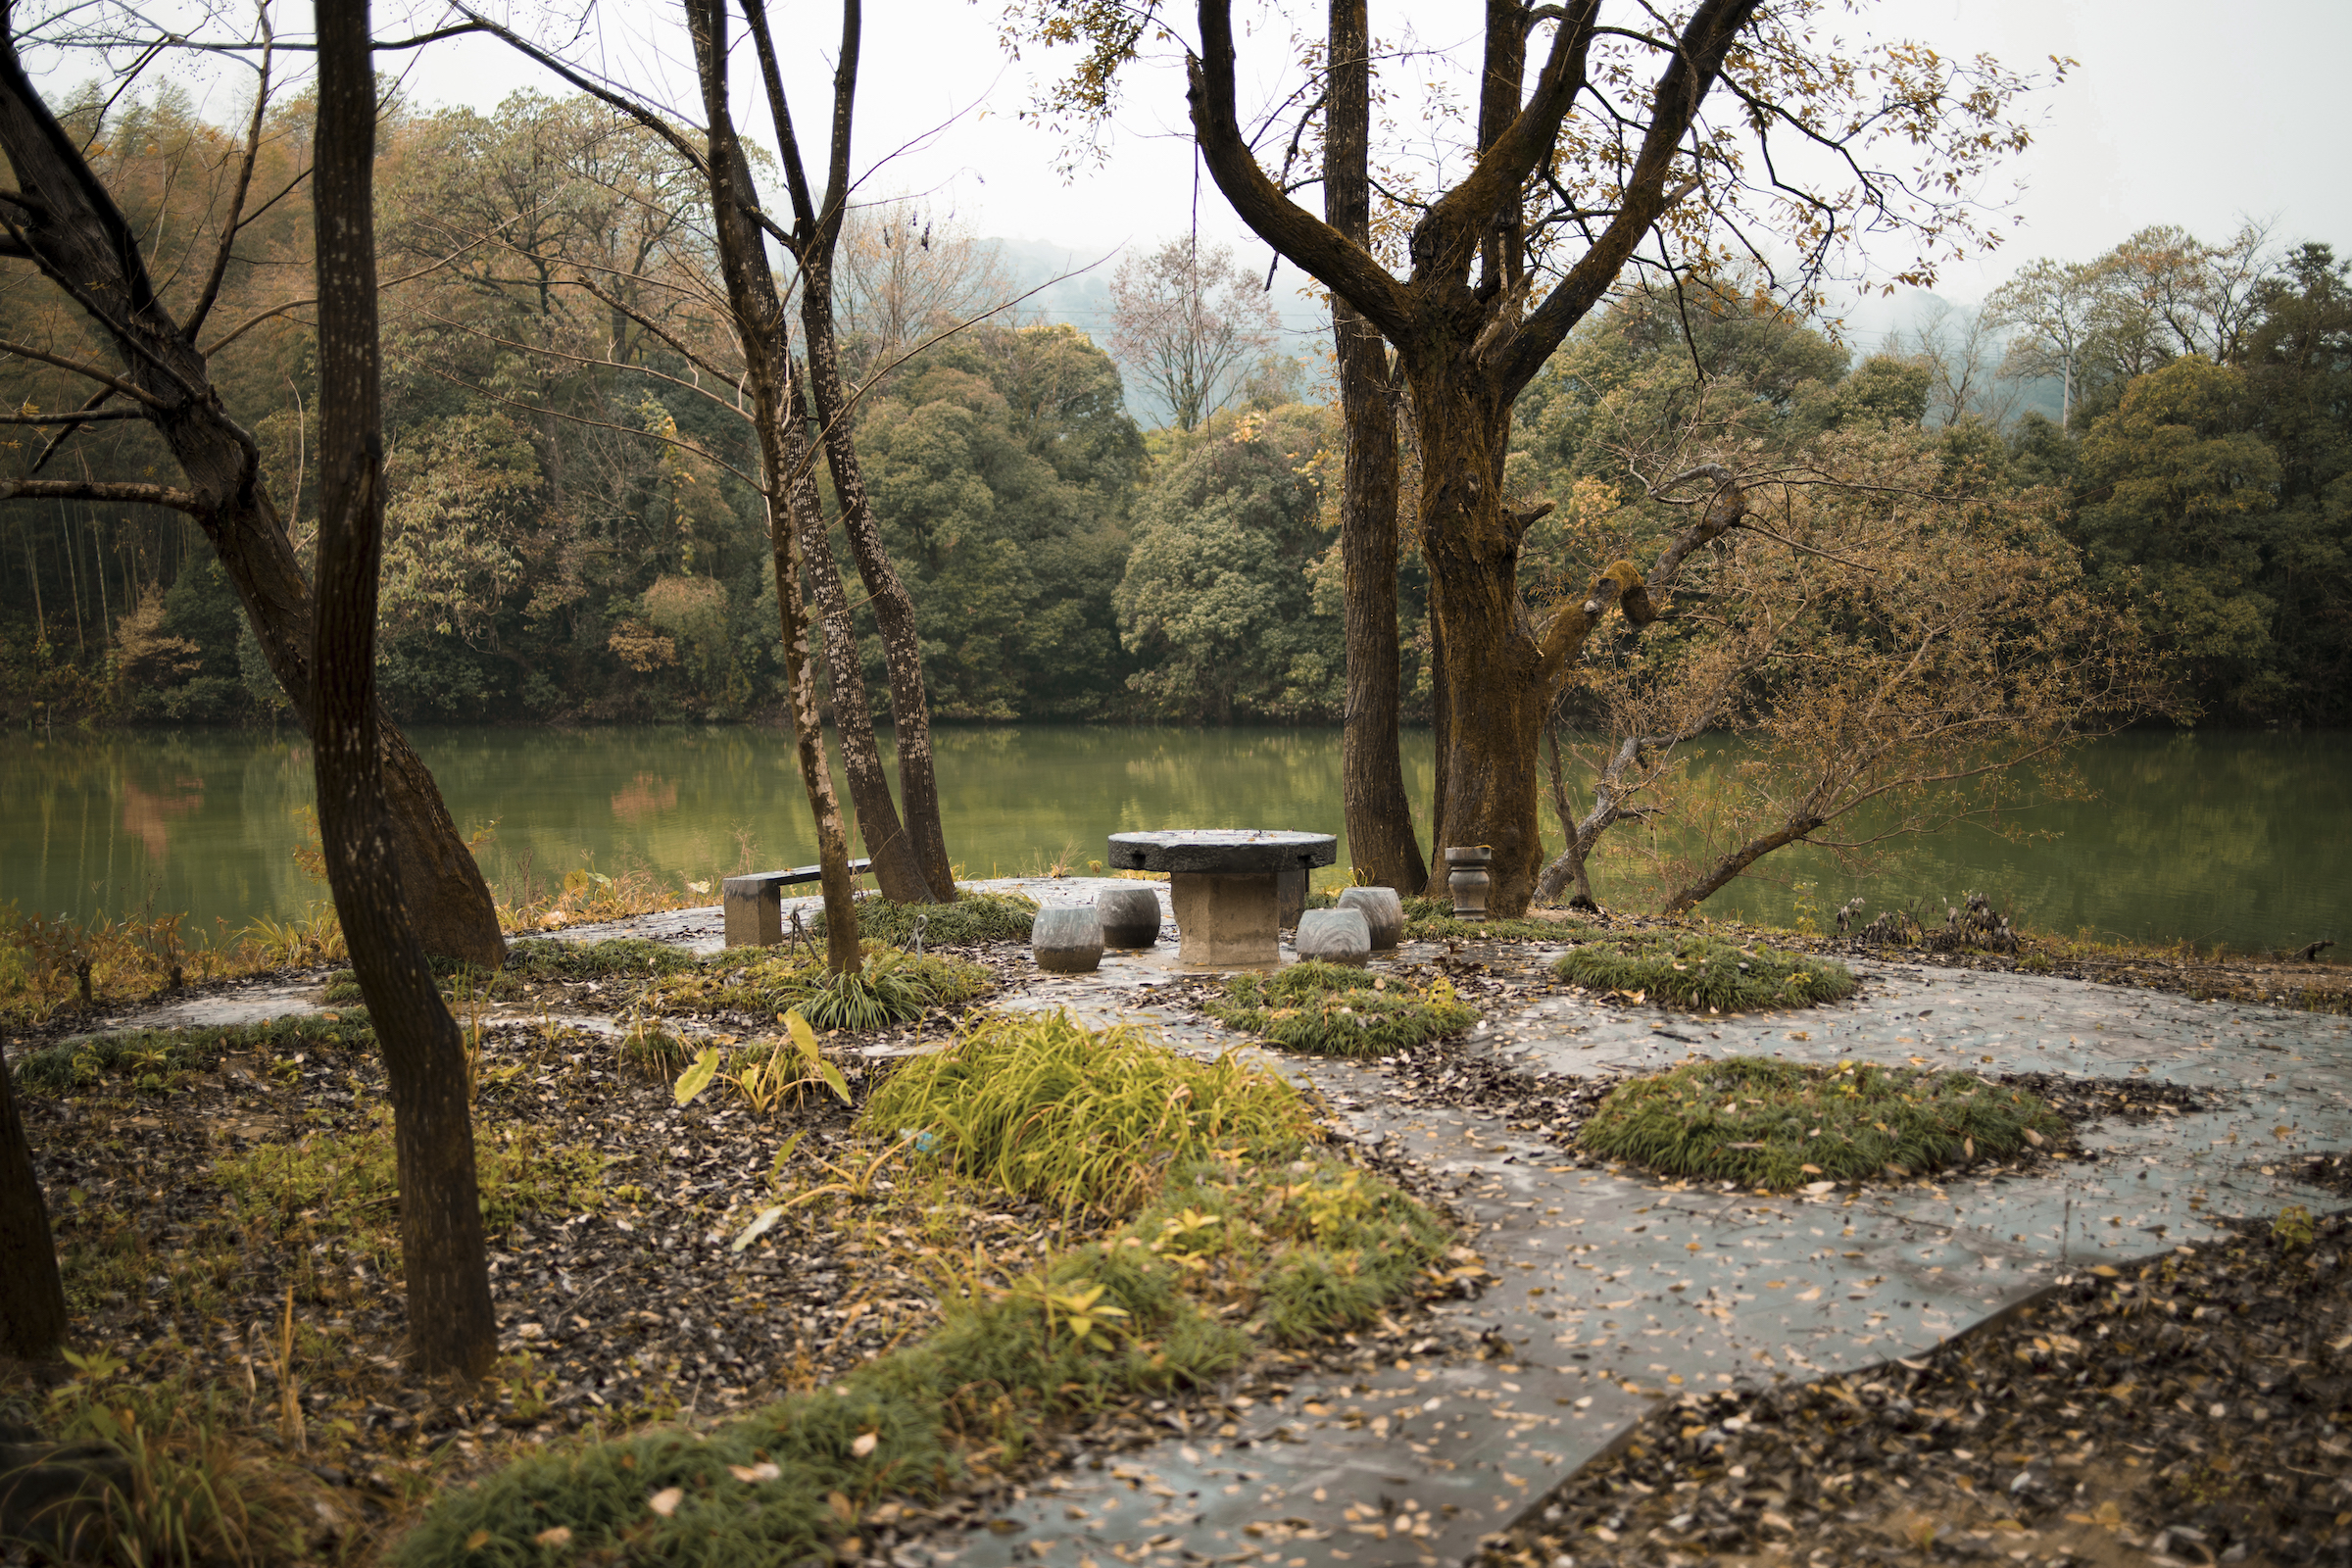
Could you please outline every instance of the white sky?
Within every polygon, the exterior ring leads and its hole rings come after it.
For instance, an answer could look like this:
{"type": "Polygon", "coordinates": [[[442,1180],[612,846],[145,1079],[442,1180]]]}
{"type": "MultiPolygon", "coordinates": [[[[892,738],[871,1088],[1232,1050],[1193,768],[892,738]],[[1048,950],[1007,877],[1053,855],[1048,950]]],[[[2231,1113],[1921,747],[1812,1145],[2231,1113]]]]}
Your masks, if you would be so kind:
{"type": "MultiPolygon", "coordinates": [[[[2020,220],[2001,252],[1946,270],[1937,292],[1972,302],[2022,262],[2042,255],[2086,260],[2146,223],[2173,222],[2218,240],[2248,218],[2275,221],[2278,239],[2325,239],[2352,252],[2352,180],[2343,168],[2343,70],[2352,57],[2352,5],[2343,0],[2246,0],[2228,8],[2172,0],[1858,0],[1834,28],[1846,37],[1912,35],[1951,56],[1988,51],[2018,69],[2063,54],[2081,62],[2066,84],[2037,98],[2035,145],[2007,170],[2026,189],[2007,215],[2020,220]]],[[[869,191],[928,191],[981,233],[1043,241],[1091,255],[1182,232],[1195,220],[1195,173],[1178,73],[1152,69],[1134,74],[1106,164],[1061,179],[1053,135],[1020,120],[1039,61],[1008,62],[996,43],[997,6],[958,0],[872,0],[866,7],[858,163],[863,172],[908,137],[948,124],[869,174],[869,191]]],[[[642,84],[687,86],[676,8],[636,0],[603,0],[595,46],[608,73],[642,84]]],[[[408,78],[416,100],[489,108],[518,84],[559,85],[496,42],[470,38],[431,47],[408,78]]],[[[794,109],[805,136],[821,132],[838,10],[811,0],[770,0],[782,45],[800,61],[794,109]]],[[[1475,45],[1475,7],[1425,0],[1403,7],[1373,2],[1374,33],[1391,39],[1409,24],[1424,43],[1475,45]]],[[[1265,258],[1204,175],[1197,184],[1199,228],[1265,258]]],[[[755,61],[744,47],[736,72],[746,128],[766,122],[751,102],[755,61]]],[[[1244,67],[1282,55],[1278,34],[1244,40],[1244,67]]],[[[1261,30],[1287,31],[1270,10],[1247,1],[1237,10],[1261,30]]],[[[378,36],[401,32],[400,5],[377,0],[378,36]]],[[[1322,7],[1296,7],[1311,28],[1322,7]]]]}

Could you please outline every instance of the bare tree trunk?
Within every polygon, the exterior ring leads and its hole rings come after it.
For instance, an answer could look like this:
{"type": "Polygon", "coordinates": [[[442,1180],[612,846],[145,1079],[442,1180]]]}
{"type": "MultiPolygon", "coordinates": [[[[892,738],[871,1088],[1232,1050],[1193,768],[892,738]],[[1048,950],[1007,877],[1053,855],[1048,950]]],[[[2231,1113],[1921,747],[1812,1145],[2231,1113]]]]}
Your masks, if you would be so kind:
{"type": "Polygon", "coordinates": [[[63,1344],[67,1312],[51,1228],[15,1096],[4,1045],[0,1043],[0,1355],[27,1361],[52,1357],[63,1344]]]}
{"type": "Polygon", "coordinates": [[[889,674],[897,765],[907,829],[913,841],[924,880],[939,900],[954,899],[953,873],[942,823],[919,633],[913,603],[892,564],[873,516],[855,443],[853,407],[841,379],[833,299],[834,258],[851,186],[850,156],[861,28],[860,0],[844,0],[842,45],[836,64],[827,186],[821,208],[813,204],[784,92],[762,0],[746,0],[744,12],[760,65],[793,201],[809,390],[847,538],[876,619],[889,674]]]}
{"type": "MultiPolygon", "coordinates": [[[[1341,513],[1347,687],[1343,740],[1343,795],[1350,859],[1372,882],[1411,896],[1422,892],[1429,878],[1404,787],[1399,751],[1400,668],[1396,601],[1399,549],[1397,434],[1388,349],[1368,319],[1334,296],[1333,322],[1346,445],[1341,513]]],[[[1370,241],[1369,132],[1369,40],[1366,0],[1332,0],[1329,10],[1330,95],[1327,108],[1324,178],[1327,221],[1360,246],[1370,241]]]]}
{"type": "Polygon", "coordinates": [[[1660,907],[1663,914],[1678,914],[1697,905],[1729,883],[1762,857],[1799,841],[1826,824],[1823,820],[1809,814],[1799,814],[1785,822],[1780,828],[1751,840],[1720,858],[1689,883],[1670,894],[1660,907]]]}
{"type": "Polygon", "coordinates": [[[315,754],[321,844],[346,942],[383,1054],[394,1111],[403,1256],[413,1365],[422,1375],[479,1379],[496,1358],[496,1340],[475,1167],[463,1040],[437,990],[424,949],[407,915],[400,867],[391,850],[374,689],[374,652],[384,496],[372,177],[376,103],[368,0],[326,0],[318,7],[319,76],[314,189],[317,242],[321,496],[313,694],[315,754]]]}
{"type": "Polygon", "coordinates": [[[825,756],[809,649],[810,623],[801,587],[801,532],[792,523],[788,490],[806,469],[797,466],[787,434],[789,365],[784,315],[760,231],[750,218],[759,198],[734,128],[728,104],[724,0],[685,0],[709,128],[708,172],[711,190],[714,237],[751,385],[766,489],[785,665],[799,762],[816,827],[830,968],[837,973],[853,972],[861,962],[846,838],[825,756]]]}
{"type": "Polygon", "coordinates": [[[823,624],[826,661],[852,802],[878,886],[885,898],[902,903],[927,903],[933,900],[914,843],[903,826],[879,754],[856,630],[817,491],[806,436],[807,415],[798,374],[791,379],[786,446],[801,476],[788,490],[789,516],[802,541],[812,595],[823,624]]]}
{"type": "MultiPolygon", "coordinates": [[[[120,395],[135,397],[183,470],[193,502],[185,506],[213,544],[272,672],[306,732],[312,730],[312,595],[297,557],[262,476],[255,440],[230,417],[211,382],[206,358],[155,293],[133,231],[74,142],[35,92],[16,53],[12,19],[0,45],[0,142],[24,191],[39,205],[23,209],[22,238],[0,246],[33,263],[113,339],[121,354],[120,395]]],[[[489,892],[428,771],[396,728],[379,712],[377,723],[393,844],[417,932],[431,953],[489,967],[504,962],[505,947],[489,892]]]]}

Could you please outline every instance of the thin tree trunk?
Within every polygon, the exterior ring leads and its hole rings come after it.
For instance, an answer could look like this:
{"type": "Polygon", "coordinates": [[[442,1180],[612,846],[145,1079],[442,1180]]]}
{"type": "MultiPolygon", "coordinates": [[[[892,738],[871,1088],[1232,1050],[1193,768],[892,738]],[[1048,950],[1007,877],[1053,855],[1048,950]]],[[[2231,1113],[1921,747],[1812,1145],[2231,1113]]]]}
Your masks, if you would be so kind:
{"type": "MultiPolygon", "coordinates": [[[[312,731],[313,596],[261,471],[255,440],[230,417],[211,381],[205,357],[157,297],[133,233],[122,213],[24,74],[11,30],[0,41],[0,142],[23,189],[42,205],[25,211],[22,226],[42,271],[71,296],[115,342],[122,358],[121,379],[147,395],[149,417],[177,461],[198,503],[192,514],[214,547],[268,662],[305,731],[312,731]]],[[[430,953],[489,967],[504,963],[505,947],[489,892],[429,773],[396,727],[379,712],[377,719],[392,838],[416,929],[430,953]]]]}
{"type": "Polygon", "coordinates": [[[422,1375],[478,1379],[493,1365],[496,1340],[475,1167],[463,1039],[438,991],[425,951],[407,915],[400,867],[391,848],[374,687],[374,657],[384,492],[372,180],[376,102],[368,0],[322,0],[318,9],[319,74],[314,192],[317,243],[321,494],[313,697],[317,792],[322,848],[347,946],[382,1052],[394,1109],[403,1259],[413,1367],[422,1375]]]}
{"type": "Polygon", "coordinates": [[[953,873],[942,823],[919,633],[913,603],[892,564],[873,516],[855,442],[853,409],[841,378],[833,303],[834,256],[850,189],[850,155],[861,27],[860,0],[844,0],[842,44],[836,65],[827,187],[821,209],[812,205],[762,0],[745,0],[744,13],[760,66],[794,204],[809,390],[847,538],[874,613],[889,675],[896,757],[906,826],[915,846],[924,880],[940,901],[954,899],[953,873]]]}
{"type": "Polygon", "coordinates": [[[728,105],[724,0],[685,0],[709,126],[709,165],[714,235],[753,395],[765,483],[788,691],[801,768],[817,834],[830,969],[841,974],[861,965],[845,833],[825,756],[809,650],[810,624],[801,586],[801,533],[792,523],[787,491],[798,476],[786,433],[789,415],[786,394],[790,368],[785,343],[783,308],[767,264],[763,240],[749,217],[759,198],[734,129],[728,105]]]}
{"type": "Polygon", "coordinates": [[[799,479],[788,488],[788,514],[801,539],[812,595],[823,625],[825,654],[852,804],[883,897],[903,904],[933,901],[914,845],[902,824],[879,753],[856,631],[817,490],[806,437],[807,416],[799,375],[793,374],[790,385],[786,446],[799,479]]]}
{"type": "MultiPolygon", "coordinates": [[[[1334,296],[1333,322],[1346,445],[1341,511],[1347,693],[1343,736],[1343,797],[1350,859],[1372,882],[1411,896],[1422,892],[1429,878],[1404,787],[1399,750],[1400,667],[1396,600],[1399,550],[1396,424],[1387,347],[1368,319],[1334,296]]],[[[1327,221],[1357,244],[1369,245],[1369,40],[1366,0],[1332,0],[1329,10],[1330,79],[1324,172],[1327,221]]]]}
{"type": "Polygon", "coordinates": [[[921,641],[912,601],[891,563],[873,514],[856,449],[849,400],[841,382],[830,300],[831,261],[829,240],[821,266],[804,262],[802,316],[807,340],[810,391],[822,428],[822,440],[846,534],[871,605],[889,671],[898,773],[907,822],[927,880],[941,899],[953,899],[953,874],[945,839],[929,726],[927,691],[921,664],[921,641]]]}
{"type": "Polygon", "coordinates": [[[24,1361],[52,1357],[62,1345],[66,1327],[66,1303],[44,1196],[36,1174],[15,1097],[4,1043],[0,1043],[0,1355],[24,1361]]]}

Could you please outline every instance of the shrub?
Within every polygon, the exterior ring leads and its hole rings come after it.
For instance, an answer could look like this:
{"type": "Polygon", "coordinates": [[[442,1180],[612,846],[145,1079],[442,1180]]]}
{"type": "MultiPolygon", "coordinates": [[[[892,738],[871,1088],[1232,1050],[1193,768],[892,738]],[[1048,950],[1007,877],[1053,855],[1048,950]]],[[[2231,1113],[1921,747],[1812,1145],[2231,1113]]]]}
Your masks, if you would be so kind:
{"type": "Polygon", "coordinates": [[[1357,1056],[1382,1055],[1471,1027],[1479,1015],[1456,999],[1450,983],[1441,979],[1422,991],[1393,975],[1377,975],[1352,967],[1309,960],[1268,974],[1243,973],[1227,981],[1224,1001],[1207,1004],[1203,1010],[1228,1026],[1257,1034],[1285,1049],[1327,1055],[1357,1056]]]}
{"type": "Polygon", "coordinates": [[[1573,949],[1553,965],[1557,978],[1599,991],[1637,992],[1651,1002],[1727,1012],[1810,1005],[1852,996],[1857,988],[1851,973],[1842,963],[1738,946],[1700,933],[1672,933],[1589,943],[1573,949]]]}
{"type": "Polygon", "coordinates": [[[1225,1054],[1212,1063],[1182,1056],[1124,1027],[1095,1034],[1060,1012],[986,1018],[944,1051],[906,1063],[871,1094],[861,1124],[884,1137],[913,1129],[936,1134],[940,1155],[961,1172],[1070,1209],[1128,1214],[1147,1200],[1170,1165],[1235,1143],[1303,1144],[1312,1137],[1313,1118],[1299,1093],[1279,1077],[1225,1054]]]}
{"type": "Polygon", "coordinates": [[[2063,1135],[2065,1125],[2038,1097],[1968,1074],[1883,1067],[1858,1061],[1826,1068],[1748,1057],[1694,1062],[1617,1085],[1583,1126],[1579,1141],[1588,1151],[1669,1175],[1726,1179],[1753,1188],[1788,1189],[1817,1178],[1851,1180],[1916,1173],[1980,1158],[2004,1157],[2063,1135]]]}

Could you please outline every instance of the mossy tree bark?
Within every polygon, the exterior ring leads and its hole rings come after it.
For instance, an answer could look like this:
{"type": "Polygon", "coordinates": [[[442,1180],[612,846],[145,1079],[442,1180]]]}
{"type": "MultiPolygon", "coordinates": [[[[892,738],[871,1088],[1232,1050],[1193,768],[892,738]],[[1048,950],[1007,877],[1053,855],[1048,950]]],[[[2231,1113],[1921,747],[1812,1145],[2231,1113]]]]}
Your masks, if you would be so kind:
{"type": "Polygon", "coordinates": [[[1355,239],[1299,208],[1260,168],[1237,113],[1231,0],[1199,0],[1200,53],[1188,62],[1188,93],[1196,137],[1217,185],[1257,235],[1329,288],[1394,345],[1408,388],[1423,469],[1415,518],[1431,576],[1432,634],[1442,652],[1437,738],[1439,812],[1434,846],[1491,844],[1494,913],[1524,912],[1543,862],[1537,742],[1562,677],[1593,627],[1622,597],[1629,614],[1649,610],[1642,591],[1661,592],[1718,508],[1666,551],[1648,576],[1621,562],[1541,625],[1525,612],[1516,577],[1523,536],[1536,514],[1507,510],[1501,484],[1512,404],[1571,327],[1603,299],[1640,240],[1672,205],[1665,181],[1727,55],[1762,0],[1701,0],[1685,22],[1651,94],[1650,117],[1615,203],[1585,253],[1533,308],[1519,219],[1524,188],[1553,155],[1565,116],[1588,83],[1588,60],[1600,26],[1597,0],[1537,11],[1514,0],[1488,0],[1477,162],[1428,209],[1410,238],[1411,276],[1398,281],[1355,239]],[[1528,33],[1541,20],[1555,23],[1550,52],[1530,92],[1521,93],[1528,33]]]}
{"type": "MultiPolygon", "coordinates": [[[[259,448],[223,406],[196,339],[218,287],[209,285],[185,322],[173,318],[150,279],[138,237],[87,162],[33,88],[15,48],[14,8],[0,4],[0,144],[16,173],[19,193],[0,200],[0,257],[32,262],[118,348],[120,371],[55,359],[92,379],[100,402],[113,397],[136,404],[178,462],[186,483],[178,487],[25,477],[0,481],[0,499],[139,501],[182,510],[202,526],[233,587],[267,661],[304,730],[315,733],[311,658],[314,638],[312,591],[260,469],[259,448]]],[[[378,713],[374,726],[381,752],[391,838],[417,934],[434,955],[490,967],[504,962],[505,949],[490,892],[425,766],[388,717],[378,713]]],[[[237,235],[240,211],[232,209],[224,225],[221,261],[237,235]]]]}
{"type": "Polygon", "coordinates": [[[708,127],[707,173],[711,190],[713,229],[723,276],[745,358],[745,380],[752,390],[767,499],[787,680],[800,766],[815,822],[827,927],[828,965],[839,974],[861,964],[844,826],[826,761],[809,647],[811,624],[802,592],[803,535],[793,522],[791,488],[807,474],[809,458],[805,443],[795,438],[789,403],[791,374],[783,310],[757,222],[758,193],[730,117],[725,0],[686,0],[708,127]]]}
{"type": "Polygon", "coordinates": [[[437,989],[426,953],[410,918],[386,801],[373,680],[384,488],[372,177],[377,105],[368,0],[321,0],[317,9],[319,71],[314,182],[317,247],[321,497],[312,690],[317,792],[323,856],[351,957],[383,1056],[394,1109],[402,1250],[413,1366],[423,1375],[477,1379],[490,1370],[496,1350],[463,1039],[437,989]]]}

